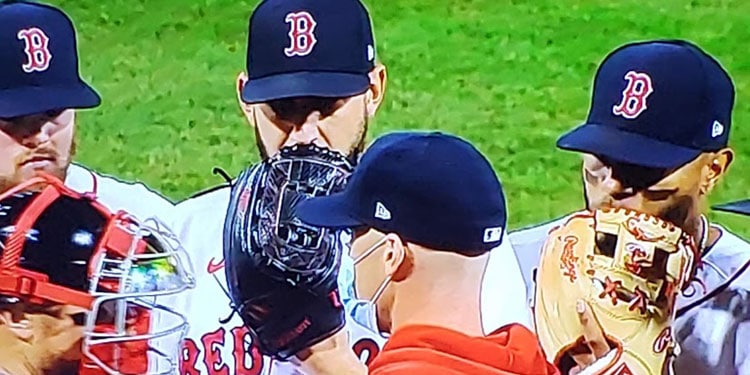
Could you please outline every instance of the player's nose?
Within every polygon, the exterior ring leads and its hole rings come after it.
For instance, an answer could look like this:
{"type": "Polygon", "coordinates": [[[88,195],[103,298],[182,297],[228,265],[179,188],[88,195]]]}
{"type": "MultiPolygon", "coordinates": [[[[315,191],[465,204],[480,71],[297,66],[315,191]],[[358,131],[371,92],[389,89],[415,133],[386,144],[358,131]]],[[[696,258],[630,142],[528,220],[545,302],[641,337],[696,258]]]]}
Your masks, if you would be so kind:
{"type": "Polygon", "coordinates": [[[622,182],[610,174],[603,180],[601,185],[610,198],[611,206],[619,208],[626,208],[636,210],[642,205],[642,196],[632,187],[624,186],[622,182]]]}
{"type": "Polygon", "coordinates": [[[624,208],[641,212],[643,212],[644,206],[643,196],[639,194],[635,194],[624,197],[620,197],[620,199],[616,199],[613,198],[611,205],[615,208],[624,208]]]}
{"type": "Polygon", "coordinates": [[[49,127],[46,126],[30,127],[17,134],[17,137],[20,141],[20,143],[29,148],[34,148],[48,141],[51,137],[51,133],[49,127]]]}
{"type": "Polygon", "coordinates": [[[620,195],[626,192],[625,188],[621,181],[616,178],[610,173],[603,177],[600,184],[601,188],[606,191],[609,195],[614,196],[620,195]]]}
{"type": "Polygon", "coordinates": [[[294,125],[285,143],[285,146],[291,146],[297,144],[313,144],[325,145],[325,140],[322,136],[319,128],[321,115],[319,111],[312,111],[307,117],[303,123],[294,125]]]}

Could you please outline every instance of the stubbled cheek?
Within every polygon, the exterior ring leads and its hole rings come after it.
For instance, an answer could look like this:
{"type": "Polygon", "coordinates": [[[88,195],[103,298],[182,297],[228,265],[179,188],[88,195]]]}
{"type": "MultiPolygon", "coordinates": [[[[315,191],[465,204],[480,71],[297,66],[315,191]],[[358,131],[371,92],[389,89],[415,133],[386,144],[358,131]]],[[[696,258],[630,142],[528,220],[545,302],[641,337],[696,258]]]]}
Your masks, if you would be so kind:
{"type": "Polygon", "coordinates": [[[674,199],[668,206],[663,208],[659,216],[668,221],[685,228],[691,231],[691,225],[689,222],[691,218],[691,214],[693,211],[695,206],[695,202],[690,196],[682,196],[674,199]]]}
{"type": "Polygon", "coordinates": [[[257,127],[257,132],[256,136],[259,136],[260,142],[267,151],[269,155],[273,155],[278,150],[282,147],[288,137],[288,134],[278,127],[270,123],[260,123],[256,125],[257,127]]]}

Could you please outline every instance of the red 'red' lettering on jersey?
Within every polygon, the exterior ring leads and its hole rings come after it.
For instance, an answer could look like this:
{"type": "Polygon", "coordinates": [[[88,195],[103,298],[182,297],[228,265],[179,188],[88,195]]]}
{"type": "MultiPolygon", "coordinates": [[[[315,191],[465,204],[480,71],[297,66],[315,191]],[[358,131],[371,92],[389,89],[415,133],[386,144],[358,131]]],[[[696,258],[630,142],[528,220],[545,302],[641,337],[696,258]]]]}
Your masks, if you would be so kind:
{"type": "Polygon", "coordinates": [[[183,341],[180,356],[180,373],[183,375],[200,375],[200,372],[196,368],[198,356],[200,351],[194,340],[187,338],[183,341]]]}
{"type": "Polygon", "coordinates": [[[234,349],[233,353],[235,365],[235,375],[260,375],[263,368],[263,359],[257,347],[253,346],[249,337],[249,333],[247,328],[243,326],[233,328],[231,332],[234,338],[234,349]]]}
{"type": "MultiPolygon", "coordinates": [[[[201,338],[199,343],[190,338],[186,338],[183,342],[180,358],[180,375],[260,375],[266,373],[270,369],[265,368],[264,358],[260,353],[257,346],[253,345],[248,329],[243,326],[236,326],[227,332],[225,328],[219,328],[212,332],[204,334],[201,338]],[[228,363],[232,359],[222,357],[223,349],[232,348],[232,355],[234,362],[234,366],[228,363]],[[199,366],[199,359],[203,353],[203,359],[199,366]],[[200,367],[205,366],[205,371],[200,367]],[[234,343],[228,343],[231,339],[234,343]]],[[[370,338],[360,338],[352,347],[353,351],[361,361],[367,365],[380,353],[380,348],[376,342],[370,338]]]]}
{"type": "Polygon", "coordinates": [[[369,338],[363,338],[358,341],[354,344],[352,349],[358,358],[363,359],[363,355],[366,353],[367,357],[364,362],[367,365],[380,353],[380,348],[375,341],[369,338]]]}
{"type": "Polygon", "coordinates": [[[208,372],[211,375],[229,375],[229,367],[223,360],[221,356],[221,349],[223,348],[225,340],[224,338],[225,334],[224,328],[220,328],[217,330],[210,333],[204,334],[201,338],[205,351],[204,352],[204,362],[208,372]]]}
{"type": "Polygon", "coordinates": [[[180,375],[199,375],[207,373],[211,375],[259,375],[263,373],[264,367],[263,358],[258,349],[252,344],[247,328],[243,326],[238,326],[231,329],[228,335],[225,328],[220,328],[201,337],[200,346],[191,338],[186,338],[183,342],[180,360],[180,375]],[[233,368],[229,365],[227,359],[222,356],[223,350],[232,347],[233,368]],[[205,366],[205,371],[199,368],[198,357],[203,353],[202,367],[205,366]],[[233,339],[233,343],[226,342],[233,339]]]}

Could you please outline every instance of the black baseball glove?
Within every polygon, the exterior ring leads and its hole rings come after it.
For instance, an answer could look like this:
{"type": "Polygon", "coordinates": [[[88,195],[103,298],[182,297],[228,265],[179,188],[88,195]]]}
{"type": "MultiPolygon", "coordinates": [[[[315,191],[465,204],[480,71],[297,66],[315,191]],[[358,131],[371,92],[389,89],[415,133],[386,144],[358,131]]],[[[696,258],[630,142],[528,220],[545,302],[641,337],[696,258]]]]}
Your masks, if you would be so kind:
{"type": "Polygon", "coordinates": [[[344,309],[339,300],[337,281],[342,252],[348,248],[349,232],[309,226],[294,216],[295,208],[300,201],[315,196],[327,195],[342,190],[353,170],[353,163],[339,153],[309,145],[283,148],[278,155],[244,171],[232,186],[230,202],[224,226],[224,251],[228,287],[234,310],[240,314],[261,353],[279,360],[285,360],[301,350],[317,343],[334,334],[344,326],[344,309]]]}

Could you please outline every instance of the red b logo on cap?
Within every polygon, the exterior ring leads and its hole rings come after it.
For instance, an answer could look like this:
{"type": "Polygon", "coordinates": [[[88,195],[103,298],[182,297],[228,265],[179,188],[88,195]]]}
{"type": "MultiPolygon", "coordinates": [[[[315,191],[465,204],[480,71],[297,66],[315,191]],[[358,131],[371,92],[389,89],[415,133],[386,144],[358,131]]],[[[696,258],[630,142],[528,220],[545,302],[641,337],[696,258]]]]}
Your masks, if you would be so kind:
{"type": "Polygon", "coordinates": [[[314,30],[317,24],[313,17],[307,12],[304,11],[300,12],[287,14],[285,21],[290,24],[290,30],[288,34],[290,39],[290,46],[284,49],[284,53],[289,57],[298,56],[304,56],[310,54],[317,40],[314,34],[314,30]]]}
{"type": "Polygon", "coordinates": [[[49,67],[52,56],[48,48],[49,38],[41,29],[33,27],[28,29],[20,30],[17,35],[18,39],[23,40],[25,44],[24,52],[26,53],[27,62],[21,66],[27,74],[35,71],[40,72],[46,71],[49,67]]]}
{"type": "Polygon", "coordinates": [[[612,110],[615,115],[621,116],[627,119],[634,119],[647,109],[646,99],[653,91],[652,81],[649,75],[645,73],[640,73],[633,71],[629,71],[624,77],[629,83],[622,93],[622,101],[618,104],[614,106],[612,110]]]}

